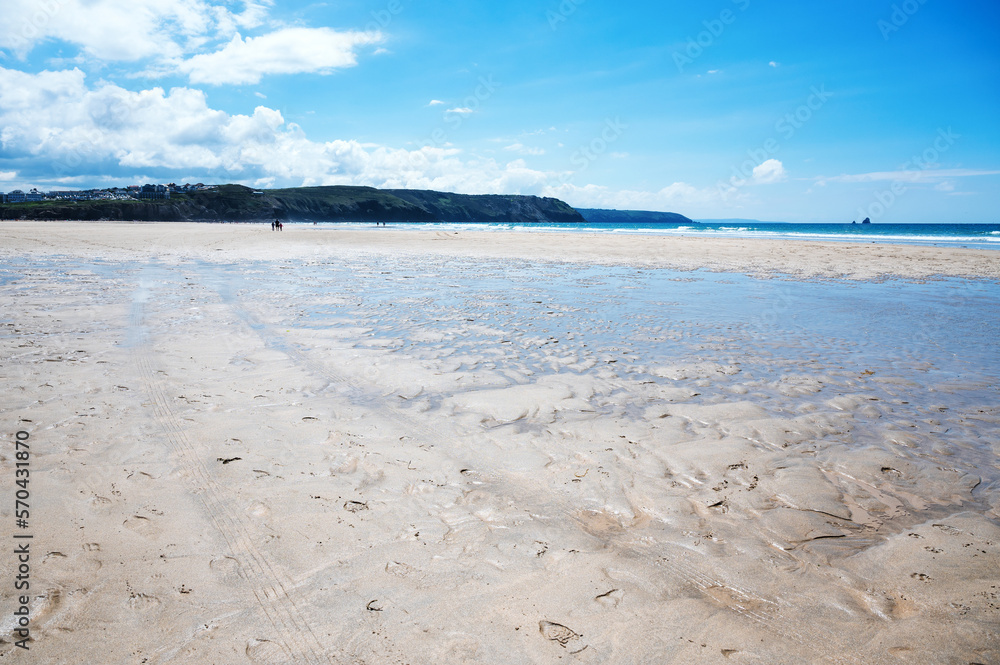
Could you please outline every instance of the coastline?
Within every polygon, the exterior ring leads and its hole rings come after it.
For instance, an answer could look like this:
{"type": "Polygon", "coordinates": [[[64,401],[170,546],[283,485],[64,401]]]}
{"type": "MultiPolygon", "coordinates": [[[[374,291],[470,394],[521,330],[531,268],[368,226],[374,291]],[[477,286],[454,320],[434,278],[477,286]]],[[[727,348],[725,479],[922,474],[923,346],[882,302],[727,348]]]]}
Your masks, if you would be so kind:
{"type": "Polygon", "coordinates": [[[784,275],[799,278],[842,278],[858,280],[890,278],[919,279],[946,277],[1000,279],[1000,263],[994,250],[874,243],[656,236],[637,236],[590,233],[559,234],[494,231],[397,230],[390,228],[344,229],[320,229],[290,224],[277,236],[265,224],[217,224],[164,222],[5,222],[0,225],[0,243],[7,253],[65,253],[82,256],[106,253],[176,256],[195,255],[212,260],[230,258],[306,258],[336,251],[420,254],[428,253],[476,258],[515,258],[519,259],[745,273],[761,276],[784,275]]]}

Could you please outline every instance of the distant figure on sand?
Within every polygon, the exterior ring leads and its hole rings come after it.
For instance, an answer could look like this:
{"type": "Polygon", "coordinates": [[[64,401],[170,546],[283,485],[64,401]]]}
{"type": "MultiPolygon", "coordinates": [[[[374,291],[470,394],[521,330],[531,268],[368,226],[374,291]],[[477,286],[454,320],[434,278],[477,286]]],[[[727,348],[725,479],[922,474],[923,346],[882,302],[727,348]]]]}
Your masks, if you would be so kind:
{"type": "Polygon", "coordinates": [[[277,220],[276,220],[271,223],[272,231],[274,231],[276,230],[277,220]]]}

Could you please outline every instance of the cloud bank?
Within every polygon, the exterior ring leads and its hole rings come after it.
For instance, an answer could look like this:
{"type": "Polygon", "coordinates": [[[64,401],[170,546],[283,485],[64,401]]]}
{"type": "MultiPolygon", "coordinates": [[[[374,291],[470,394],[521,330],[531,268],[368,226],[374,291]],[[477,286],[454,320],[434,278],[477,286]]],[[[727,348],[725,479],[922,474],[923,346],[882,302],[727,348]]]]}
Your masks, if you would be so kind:
{"type": "Polygon", "coordinates": [[[82,56],[105,63],[146,63],[141,76],[185,75],[192,84],[251,84],[259,82],[262,76],[308,73],[329,74],[337,69],[356,66],[359,49],[381,43],[384,37],[377,31],[337,31],[330,28],[280,27],[255,37],[243,37],[239,31],[266,26],[267,6],[246,0],[238,13],[229,8],[234,3],[220,4],[199,0],[8,0],[4,3],[4,20],[0,22],[0,46],[22,61],[37,46],[47,41],[58,40],[77,46],[82,56]]]}
{"type": "Polygon", "coordinates": [[[0,142],[3,146],[5,169],[14,168],[22,179],[51,183],[100,180],[109,173],[184,174],[207,181],[240,182],[262,186],[281,185],[360,184],[382,187],[415,187],[474,193],[499,193],[541,189],[549,175],[527,168],[521,159],[508,162],[463,155],[458,149],[432,146],[409,150],[344,140],[320,142],[310,140],[296,124],[286,122],[280,111],[259,105],[251,115],[231,114],[210,107],[203,91],[185,87],[134,92],[104,81],[91,90],[82,71],[75,69],[31,74],[0,67],[0,142]]]}

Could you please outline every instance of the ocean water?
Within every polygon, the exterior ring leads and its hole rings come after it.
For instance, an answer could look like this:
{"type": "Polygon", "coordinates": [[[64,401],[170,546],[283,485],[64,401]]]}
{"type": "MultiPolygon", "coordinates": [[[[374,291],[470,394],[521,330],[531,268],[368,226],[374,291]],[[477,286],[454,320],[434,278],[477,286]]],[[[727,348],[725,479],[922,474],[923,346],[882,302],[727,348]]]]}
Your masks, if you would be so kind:
{"type": "MultiPolygon", "coordinates": [[[[1000,224],[843,224],[752,222],[710,222],[691,224],[634,223],[540,224],[455,223],[417,223],[403,222],[389,223],[387,227],[398,228],[449,230],[496,230],[526,232],[645,234],[704,237],[764,238],[950,246],[973,248],[1000,249],[1000,224]]],[[[341,226],[346,227],[371,226],[371,223],[316,224],[319,227],[341,226]]]]}

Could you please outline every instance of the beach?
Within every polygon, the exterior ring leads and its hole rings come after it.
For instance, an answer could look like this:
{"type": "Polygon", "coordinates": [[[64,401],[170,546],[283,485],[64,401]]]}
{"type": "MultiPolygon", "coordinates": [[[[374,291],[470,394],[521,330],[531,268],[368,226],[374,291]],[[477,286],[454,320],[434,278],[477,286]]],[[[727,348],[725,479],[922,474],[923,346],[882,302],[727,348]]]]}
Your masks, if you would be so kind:
{"type": "MultiPolygon", "coordinates": [[[[1000,663],[1000,355],[1000,254],[991,249],[750,239],[380,228],[325,229],[289,224],[280,232],[249,224],[2,222],[0,226],[0,371],[4,538],[30,534],[30,653],[16,646],[17,615],[0,616],[0,660],[37,663],[875,663],[1000,663]],[[30,446],[30,518],[15,526],[15,439],[19,431],[30,446]]],[[[17,608],[19,592],[5,581],[2,607],[17,608]]],[[[1,557],[3,580],[15,579],[17,561],[1,557]]]]}
{"type": "Polygon", "coordinates": [[[69,248],[105,257],[211,257],[215,260],[273,259],[273,241],[281,241],[281,257],[301,260],[330,251],[456,256],[471,258],[507,258],[694,270],[701,269],[748,273],[766,277],[781,274],[802,277],[840,277],[866,279],[891,277],[922,278],[938,276],[1000,279],[1000,263],[995,252],[982,249],[788,240],[775,241],[753,238],[706,238],[572,233],[569,242],[563,233],[531,233],[530,241],[518,232],[435,230],[416,232],[398,226],[322,229],[307,225],[290,225],[276,237],[266,224],[235,225],[245,231],[234,234],[232,224],[162,223],[4,222],[4,247],[10,252],[57,254],[69,248]]]}

